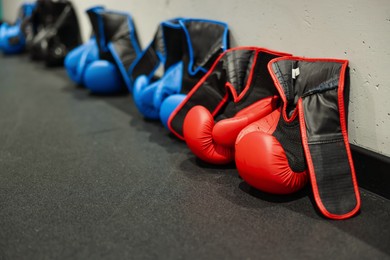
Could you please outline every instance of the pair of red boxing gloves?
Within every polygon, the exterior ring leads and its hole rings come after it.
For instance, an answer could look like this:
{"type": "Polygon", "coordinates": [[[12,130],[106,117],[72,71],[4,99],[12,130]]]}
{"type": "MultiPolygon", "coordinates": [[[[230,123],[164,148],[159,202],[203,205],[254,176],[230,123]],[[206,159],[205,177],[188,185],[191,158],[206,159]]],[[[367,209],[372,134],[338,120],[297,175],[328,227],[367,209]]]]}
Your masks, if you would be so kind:
{"type": "Polygon", "coordinates": [[[292,56],[288,54],[255,47],[239,47],[227,51],[219,56],[207,74],[202,78],[170,116],[168,122],[169,129],[178,137],[185,140],[188,146],[195,155],[204,161],[215,164],[225,164],[235,160],[240,176],[250,185],[260,190],[275,194],[289,194],[299,190],[310,181],[317,206],[324,216],[334,219],[344,219],[352,216],[360,210],[360,197],[347,135],[344,89],[348,75],[348,61],[333,59],[311,59],[292,56]]]}

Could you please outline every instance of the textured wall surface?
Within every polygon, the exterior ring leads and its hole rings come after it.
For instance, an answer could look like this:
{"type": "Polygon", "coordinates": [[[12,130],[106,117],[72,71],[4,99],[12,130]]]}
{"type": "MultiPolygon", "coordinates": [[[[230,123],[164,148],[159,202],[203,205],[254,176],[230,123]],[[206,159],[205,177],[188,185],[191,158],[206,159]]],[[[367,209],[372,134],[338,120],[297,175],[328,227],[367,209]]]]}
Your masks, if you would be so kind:
{"type": "MultiPolygon", "coordinates": [[[[324,1],[302,0],[289,1],[281,0],[251,0],[241,1],[231,0],[221,1],[199,0],[162,0],[102,1],[83,0],[85,1],[73,1],[77,9],[81,23],[84,40],[90,33],[90,24],[83,10],[93,5],[100,4],[112,9],[130,12],[134,18],[143,47],[148,43],[153,35],[159,21],[178,16],[196,17],[222,20],[229,23],[231,31],[232,46],[241,45],[255,45],[292,53],[299,56],[316,57],[329,57],[346,59],[350,61],[351,86],[349,108],[349,138],[352,143],[385,155],[390,156],[390,48],[390,5],[388,0],[348,0],[342,1],[334,0],[324,1]]],[[[17,0],[3,0],[3,13],[4,19],[12,20],[16,15],[17,6],[23,1],[17,0]]]]}

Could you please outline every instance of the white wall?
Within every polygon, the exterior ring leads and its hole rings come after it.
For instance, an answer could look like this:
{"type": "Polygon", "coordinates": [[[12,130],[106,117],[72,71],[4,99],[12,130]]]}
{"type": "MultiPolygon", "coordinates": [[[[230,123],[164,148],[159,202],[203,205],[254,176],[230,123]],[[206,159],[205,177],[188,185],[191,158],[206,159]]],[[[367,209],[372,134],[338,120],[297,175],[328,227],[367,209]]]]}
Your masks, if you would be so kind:
{"type": "MultiPolygon", "coordinates": [[[[351,73],[351,85],[349,111],[349,136],[350,142],[383,154],[390,156],[390,12],[390,4],[388,0],[330,0],[326,1],[312,0],[247,0],[243,1],[231,0],[220,1],[206,0],[118,0],[114,1],[92,0],[73,1],[78,12],[84,39],[88,37],[90,30],[89,21],[84,13],[85,9],[93,5],[102,4],[111,9],[131,12],[136,24],[142,45],[146,45],[153,35],[159,21],[178,16],[196,17],[222,20],[228,22],[231,30],[232,46],[243,45],[255,45],[293,53],[300,56],[317,57],[330,57],[348,59],[350,63],[351,73]]],[[[3,11],[4,19],[13,20],[16,14],[16,8],[23,0],[3,0],[3,11]]]]}

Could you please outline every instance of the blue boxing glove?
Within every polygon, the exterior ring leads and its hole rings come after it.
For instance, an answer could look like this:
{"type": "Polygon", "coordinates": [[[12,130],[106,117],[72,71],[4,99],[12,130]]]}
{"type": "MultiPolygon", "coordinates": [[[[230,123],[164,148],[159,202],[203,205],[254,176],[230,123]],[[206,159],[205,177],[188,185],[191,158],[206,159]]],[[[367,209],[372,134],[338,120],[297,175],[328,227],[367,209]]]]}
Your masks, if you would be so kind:
{"type": "Polygon", "coordinates": [[[23,3],[19,9],[19,14],[17,20],[11,25],[6,23],[0,24],[0,48],[4,54],[15,54],[24,51],[26,43],[26,37],[24,33],[22,28],[24,23],[30,23],[29,20],[35,8],[35,3],[23,3]]]}
{"type": "Polygon", "coordinates": [[[86,43],[74,49],[66,56],[65,61],[65,67],[69,76],[75,83],[80,85],[84,83],[84,77],[85,71],[89,64],[99,59],[99,53],[95,38],[92,38],[86,43]]]}
{"type": "Polygon", "coordinates": [[[137,108],[146,118],[153,119],[158,119],[159,115],[158,110],[155,109],[153,105],[153,96],[157,87],[160,82],[159,81],[153,82],[155,83],[150,84],[148,79],[146,75],[141,75],[135,80],[133,87],[133,98],[137,108]]]}
{"type": "Polygon", "coordinates": [[[143,75],[138,77],[135,82],[133,92],[133,97],[135,102],[138,109],[146,118],[153,119],[158,119],[160,116],[160,108],[162,103],[164,99],[173,94],[179,93],[181,88],[182,77],[183,69],[183,62],[179,62],[169,67],[162,78],[150,84],[149,83],[149,79],[143,75]]]}
{"type": "Polygon", "coordinates": [[[2,24],[1,33],[0,32],[1,38],[1,48],[4,54],[12,54],[19,53],[23,51],[25,47],[25,38],[21,30],[20,29],[20,24],[16,25],[10,26],[6,24],[2,24]]]}
{"type": "Polygon", "coordinates": [[[3,48],[4,35],[6,30],[6,27],[9,25],[6,23],[2,23],[0,26],[0,50],[4,49],[3,48]]]}
{"type": "Polygon", "coordinates": [[[183,62],[180,62],[168,68],[165,74],[160,80],[161,83],[158,85],[154,95],[153,102],[154,107],[159,110],[164,99],[173,94],[179,93],[181,89],[182,80],[183,74],[183,62]]]}
{"type": "Polygon", "coordinates": [[[169,129],[168,125],[168,121],[170,116],[172,113],[186,97],[188,95],[184,94],[175,94],[168,96],[162,103],[160,109],[160,119],[164,126],[168,129],[169,129]]]}
{"type": "Polygon", "coordinates": [[[98,59],[92,62],[86,69],[84,75],[84,84],[92,92],[98,94],[112,94],[121,92],[131,85],[127,73],[128,69],[141,53],[132,18],[129,14],[115,11],[108,11],[101,8],[94,8],[87,11],[90,18],[93,29],[96,36],[96,41],[98,48],[98,59]]]}
{"type": "Polygon", "coordinates": [[[0,50],[3,50],[4,42],[3,44],[4,40],[4,36],[6,31],[6,29],[8,26],[8,24],[6,23],[2,23],[0,26],[0,50]]]}
{"type": "Polygon", "coordinates": [[[85,86],[94,93],[99,94],[110,94],[118,92],[123,89],[122,84],[122,80],[117,68],[114,64],[106,60],[97,60],[88,66],[85,72],[84,77],[85,86]]]}

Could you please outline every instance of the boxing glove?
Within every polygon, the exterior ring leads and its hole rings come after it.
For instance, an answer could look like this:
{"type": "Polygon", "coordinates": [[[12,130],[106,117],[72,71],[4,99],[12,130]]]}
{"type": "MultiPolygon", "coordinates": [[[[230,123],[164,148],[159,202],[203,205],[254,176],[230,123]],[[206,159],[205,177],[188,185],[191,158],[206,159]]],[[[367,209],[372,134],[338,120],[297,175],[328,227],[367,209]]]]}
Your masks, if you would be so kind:
{"type": "Polygon", "coordinates": [[[133,86],[133,96],[134,102],[137,108],[142,114],[145,118],[152,119],[158,119],[159,113],[158,115],[158,110],[155,109],[153,105],[153,101],[155,90],[160,82],[161,81],[157,81],[149,85],[149,81],[146,76],[142,75],[137,78],[133,86]]]}
{"type": "Polygon", "coordinates": [[[85,85],[91,92],[99,94],[112,94],[124,91],[128,88],[130,84],[127,72],[128,69],[141,53],[132,18],[129,14],[105,10],[101,8],[95,8],[87,11],[92,25],[99,51],[99,59],[90,63],[90,65],[85,69],[84,80],[85,85]]]}
{"type": "Polygon", "coordinates": [[[217,164],[225,164],[234,160],[234,143],[239,132],[246,126],[256,120],[272,112],[277,106],[278,95],[269,73],[264,73],[267,68],[267,64],[271,59],[289,54],[253,47],[239,47],[227,51],[220,55],[208,73],[204,76],[187,96],[172,113],[168,120],[168,125],[173,133],[185,140],[188,146],[195,155],[206,162],[217,164]]]}
{"type": "Polygon", "coordinates": [[[0,48],[4,54],[14,54],[19,53],[23,51],[25,47],[25,38],[21,30],[20,31],[20,26],[19,24],[11,26],[7,26],[7,24],[3,24],[2,27],[2,35],[1,44],[0,48]]]}
{"type": "Polygon", "coordinates": [[[238,136],[236,141],[235,148],[236,152],[235,157],[236,166],[240,175],[247,183],[256,188],[263,191],[275,194],[289,194],[299,190],[308,182],[308,177],[301,138],[298,117],[290,122],[286,122],[281,115],[279,108],[267,116],[249,125],[242,130],[238,136]]]}
{"type": "Polygon", "coordinates": [[[183,66],[181,61],[169,68],[162,78],[150,84],[146,76],[139,76],[136,81],[134,86],[133,93],[133,97],[136,105],[139,111],[143,114],[145,118],[154,119],[158,119],[160,114],[160,109],[162,101],[171,94],[179,92],[181,87],[182,78],[182,74],[183,66]]]}
{"type": "Polygon", "coordinates": [[[91,63],[86,69],[84,75],[84,79],[85,85],[92,93],[99,94],[110,94],[117,93],[123,91],[123,83],[117,67],[112,63],[106,60],[98,60],[91,63]]]}
{"type": "Polygon", "coordinates": [[[225,164],[231,162],[234,158],[234,144],[238,135],[243,128],[252,122],[272,112],[276,107],[278,96],[269,96],[245,108],[232,117],[215,122],[213,117],[209,110],[202,106],[195,106],[189,111],[185,118],[183,126],[184,137],[187,144],[191,151],[198,157],[204,161],[215,164],[225,164]]]}
{"type": "Polygon", "coordinates": [[[164,99],[163,101],[160,108],[160,117],[161,121],[166,128],[169,129],[168,122],[170,116],[173,112],[180,104],[182,102],[183,102],[186,96],[185,94],[173,94],[164,99]]]}
{"type": "Polygon", "coordinates": [[[35,7],[35,3],[23,3],[19,10],[19,14],[17,19],[15,23],[11,25],[9,25],[6,23],[1,24],[0,29],[0,48],[4,54],[15,54],[24,51],[26,42],[26,38],[24,34],[22,26],[24,23],[28,23],[33,11],[35,7]]]}
{"type": "Polygon", "coordinates": [[[96,42],[97,41],[93,38],[86,43],[76,48],[69,52],[65,58],[64,64],[68,75],[72,81],[73,81],[77,84],[82,85],[84,80],[84,74],[86,69],[91,63],[99,59],[98,48],[96,42]]]}
{"type": "Polygon", "coordinates": [[[138,109],[146,118],[153,119],[160,119],[164,125],[167,125],[168,113],[173,112],[175,102],[167,102],[163,112],[161,110],[162,105],[169,96],[178,94],[179,96],[187,94],[196,83],[205,73],[212,64],[212,61],[222,52],[227,48],[227,25],[223,23],[216,21],[196,19],[188,19],[178,18],[162,22],[159,27],[152,42],[132,69],[131,73],[131,77],[135,83],[133,85],[133,96],[138,109]],[[154,76],[156,68],[163,63],[164,65],[164,73],[161,78],[157,79],[154,76]]]}
{"type": "Polygon", "coordinates": [[[294,192],[300,189],[304,184],[309,176],[316,204],[323,215],[333,219],[344,219],[352,216],[357,213],[360,207],[360,197],[348,141],[345,116],[344,88],[348,62],[344,60],[330,59],[313,59],[297,57],[281,57],[269,62],[268,69],[282,100],[282,106],[280,110],[244,129],[237,138],[235,159],[238,170],[243,179],[256,188],[269,192],[283,194],[294,192]]]}

